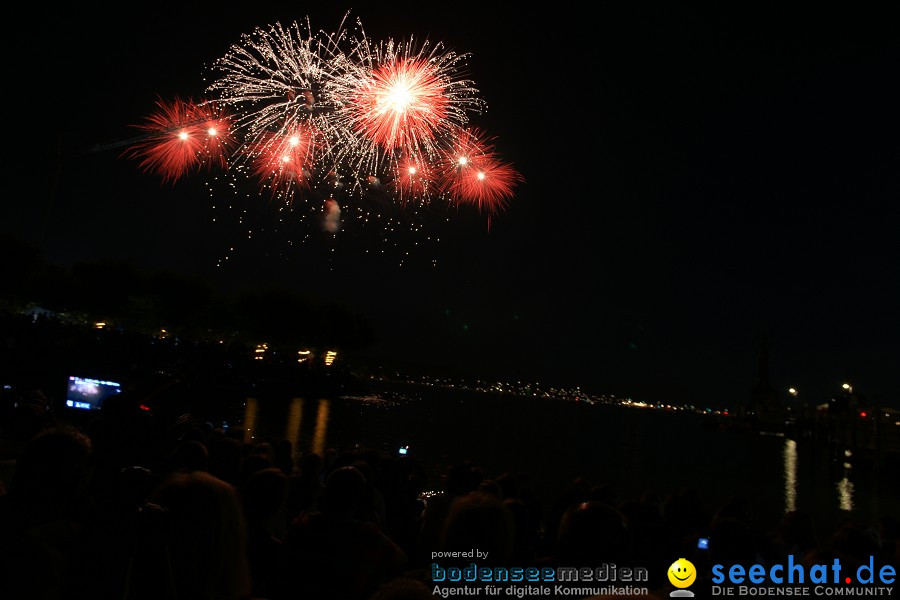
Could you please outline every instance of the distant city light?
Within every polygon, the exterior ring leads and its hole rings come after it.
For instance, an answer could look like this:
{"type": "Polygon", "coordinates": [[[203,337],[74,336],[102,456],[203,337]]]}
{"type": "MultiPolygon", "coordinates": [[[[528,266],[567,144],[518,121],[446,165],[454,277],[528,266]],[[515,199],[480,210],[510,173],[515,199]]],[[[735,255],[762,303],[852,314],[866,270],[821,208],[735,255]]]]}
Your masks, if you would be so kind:
{"type": "Polygon", "coordinates": [[[324,361],[326,366],[331,366],[335,359],[337,354],[335,351],[327,351],[325,357],[324,361]]]}

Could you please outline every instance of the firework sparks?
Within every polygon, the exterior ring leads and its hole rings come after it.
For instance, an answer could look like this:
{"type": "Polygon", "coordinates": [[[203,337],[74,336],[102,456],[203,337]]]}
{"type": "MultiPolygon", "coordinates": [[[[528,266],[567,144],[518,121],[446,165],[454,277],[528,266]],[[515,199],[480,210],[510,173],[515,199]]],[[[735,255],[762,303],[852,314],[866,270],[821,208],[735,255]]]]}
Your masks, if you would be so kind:
{"type": "Polygon", "coordinates": [[[193,103],[176,98],[173,102],[167,102],[161,99],[157,101],[158,110],[147,118],[145,123],[135,127],[147,134],[126,152],[140,160],[140,166],[147,171],[156,173],[162,177],[163,181],[174,181],[199,164],[199,153],[203,146],[195,118],[195,107],[193,103]]]}
{"type": "Polygon", "coordinates": [[[337,128],[345,134],[339,157],[360,174],[381,175],[396,171],[398,158],[417,155],[433,159],[439,155],[441,140],[467,124],[471,115],[482,112],[484,105],[473,82],[463,77],[463,65],[469,55],[446,51],[441,43],[417,42],[412,38],[399,42],[391,40],[376,44],[367,38],[360,23],[360,35],[352,39],[353,50],[347,54],[355,68],[351,76],[336,80],[334,90],[349,100],[333,115],[337,128]]]}
{"type": "Polygon", "coordinates": [[[256,148],[272,131],[288,131],[308,126],[329,134],[325,139],[338,137],[330,115],[343,104],[343,99],[332,92],[335,82],[349,75],[349,61],[338,45],[345,36],[343,29],[332,35],[322,33],[312,34],[308,21],[304,26],[294,23],[286,28],[279,24],[242,36],[241,43],[231,47],[227,54],[215,63],[214,68],[220,76],[208,86],[208,92],[217,95],[220,101],[233,109],[238,116],[235,120],[235,128],[243,133],[245,148],[256,148]]]}
{"type": "Polygon", "coordinates": [[[144,124],[134,126],[145,133],[126,153],[140,160],[140,165],[144,170],[158,174],[165,181],[176,181],[190,171],[205,165],[210,168],[214,166],[225,168],[228,155],[234,144],[229,122],[224,112],[213,104],[198,105],[191,101],[177,98],[170,102],[161,99],[157,101],[158,110],[147,118],[144,124]]]}
{"type": "Polygon", "coordinates": [[[308,187],[312,171],[316,144],[316,131],[309,126],[301,125],[286,134],[267,134],[260,139],[256,147],[248,152],[252,154],[253,172],[263,183],[267,183],[274,192],[295,185],[308,187]]]}
{"type": "MultiPolygon", "coordinates": [[[[336,33],[313,32],[308,19],[301,24],[274,25],[244,34],[213,66],[215,76],[205,91],[214,99],[197,105],[189,101],[158,102],[159,110],[141,127],[148,135],[129,150],[142,167],[172,182],[201,165],[229,169],[233,175],[254,176],[261,184],[290,201],[300,189],[320,199],[327,197],[326,214],[341,215],[336,194],[388,192],[404,207],[412,200],[427,202],[439,198],[461,205],[472,205],[491,216],[506,207],[522,177],[511,165],[498,159],[492,141],[468,124],[472,116],[485,108],[473,83],[462,75],[467,55],[448,51],[440,44],[413,40],[374,42],[367,37],[360,22],[351,34],[342,21],[336,33]]],[[[326,230],[337,231],[333,218],[326,230]]]]}
{"type": "Polygon", "coordinates": [[[201,144],[198,155],[200,162],[210,168],[215,167],[226,168],[228,160],[236,145],[236,140],[232,131],[230,121],[224,109],[215,103],[208,103],[195,106],[194,111],[194,117],[201,144]]]}
{"type": "Polygon", "coordinates": [[[379,67],[372,75],[371,80],[364,83],[359,89],[351,110],[354,129],[388,151],[398,148],[413,150],[431,142],[435,137],[435,132],[447,115],[448,98],[444,93],[444,85],[432,66],[420,60],[402,60],[379,67]]]}
{"type": "Polygon", "coordinates": [[[392,187],[401,203],[405,203],[411,200],[424,200],[429,198],[435,187],[434,169],[429,162],[421,158],[413,156],[403,156],[398,160],[394,170],[394,176],[392,182],[392,187]]]}
{"type": "Polygon", "coordinates": [[[513,195],[515,188],[522,180],[522,176],[511,164],[505,163],[493,157],[480,157],[473,161],[469,161],[452,180],[448,187],[449,196],[456,202],[465,205],[474,205],[480,211],[489,215],[494,215],[506,207],[508,201],[513,195]]]}

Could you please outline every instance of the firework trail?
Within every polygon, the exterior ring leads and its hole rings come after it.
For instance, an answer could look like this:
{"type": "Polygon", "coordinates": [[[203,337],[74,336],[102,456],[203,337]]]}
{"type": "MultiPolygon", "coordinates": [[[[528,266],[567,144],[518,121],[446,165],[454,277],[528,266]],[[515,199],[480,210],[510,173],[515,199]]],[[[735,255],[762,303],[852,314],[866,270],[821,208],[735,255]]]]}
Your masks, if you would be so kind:
{"type": "Polygon", "coordinates": [[[202,166],[226,169],[255,179],[290,205],[297,194],[317,200],[309,204],[320,211],[324,201],[329,231],[337,231],[340,207],[334,196],[339,192],[389,192],[402,207],[415,200],[427,203],[438,198],[492,215],[505,208],[523,178],[512,165],[498,158],[491,139],[469,125],[472,117],[485,109],[474,83],[463,75],[468,55],[447,51],[441,43],[418,42],[412,38],[375,42],[366,35],[359,19],[353,32],[345,28],[346,15],[336,32],[313,31],[309,23],[276,24],[247,33],[212,65],[215,75],[205,91],[211,99],[196,104],[189,101],[158,102],[159,111],[138,127],[147,134],[127,152],[145,169],[171,182],[202,166]]]}

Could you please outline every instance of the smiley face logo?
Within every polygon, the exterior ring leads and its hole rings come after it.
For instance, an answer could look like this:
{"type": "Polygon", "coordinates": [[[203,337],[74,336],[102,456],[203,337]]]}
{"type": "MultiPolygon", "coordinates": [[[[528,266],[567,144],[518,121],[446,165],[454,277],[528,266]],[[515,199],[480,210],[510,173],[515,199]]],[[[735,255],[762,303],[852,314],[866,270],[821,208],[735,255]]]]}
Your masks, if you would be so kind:
{"type": "Polygon", "coordinates": [[[670,583],[677,588],[686,588],[693,584],[696,578],[697,573],[693,564],[689,561],[683,558],[678,558],[669,568],[667,573],[670,583]]]}

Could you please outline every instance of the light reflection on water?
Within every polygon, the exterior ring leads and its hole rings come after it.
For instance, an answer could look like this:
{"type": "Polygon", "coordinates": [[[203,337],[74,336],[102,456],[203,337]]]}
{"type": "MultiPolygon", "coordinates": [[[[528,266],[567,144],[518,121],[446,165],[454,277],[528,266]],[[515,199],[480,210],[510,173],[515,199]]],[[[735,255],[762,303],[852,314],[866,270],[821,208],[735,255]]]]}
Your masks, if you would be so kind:
{"type": "Polygon", "coordinates": [[[301,421],[304,402],[302,398],[295,397],[290,400],[287,417],[285,433],[285,439],[291,442],[293,451],[293,459],[296,463],[302,455],[301,442],[301,421]]]}
{"type": "Polygon", "coordinates": [[[785,503],[785,511],[789,512],[797,510],[797,465],[798,461],[797,442],[791,439],[785,439],[784,448],[784,469],[785,491],[784,499],[785,503]]]}
{"type": "Polygon", "coordinates": [[[854,495],[854,484],[845,476],[835,484],[838,494],[839,509],[847,511],[852,511],[854,507],[853,501],[854,495]]]}
{"type": "Polygon", "coordinates": [[[250,443],[255,437],[255,433],[258,410],[258,402],[256,398],[251,397],[246,399],[243,423],[244,431],[244,443],[250,443]]]}
{"type": "Polygon", "coordinates": [[[316,421],[311,448],[314,453],[324,456],[326,442],[328,429],[331,401],[327,399],[318,400],[316,421]]]}
{"type": "Polygon", "coordinates": [[[328,449],[345,450],[357,444],[393,453],[399,445],[408,444],[436,486],[450,464],[472,458],[490,477],[506,471],[531,473],[545,498],[552,497],[571,483],[575,475],[619,487],[621,497],[637,497],[645,491],[662,494],[688,487],[695,488],[712,509],[736,494],[750,497],[768,522],[776,522],[785,511],[806,510],[830,524],[837,516],[835,511],[864,511],[869,518],[898,509],[894,485],[881,474],[854,467],[851,471],[826,448],[811,442],[771,436],[756,436],[701,427],[701,419],[685,415],[671,415],[630,408],[576,406],[573,402],[556,406],[540,401],[528,402],[457,395],[442,396],[430,391],[406,396],[391,394],[321,398],[246,399],[243,408],[243,439],[248,442],[269,436],[284,437],[292,443],[295,465],[306,451],[324,455],[328,449]],[[688,470],[672,469],[671,451],[675,451],[688,470]],[[672,432],[678,432],[677,440],[646,443],[642,441],[671,439],[672,432]]]}

